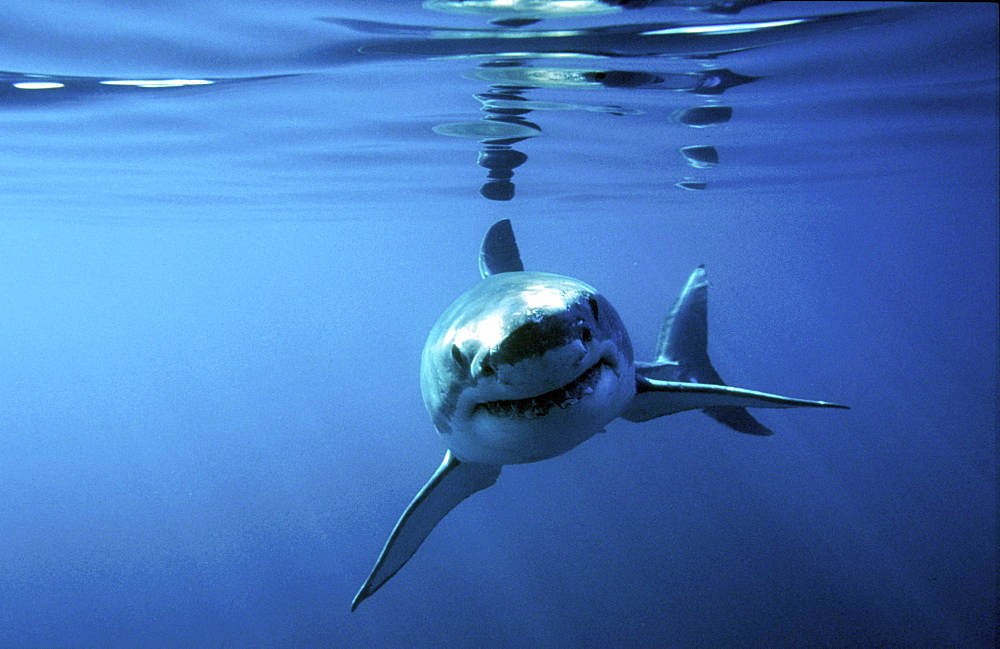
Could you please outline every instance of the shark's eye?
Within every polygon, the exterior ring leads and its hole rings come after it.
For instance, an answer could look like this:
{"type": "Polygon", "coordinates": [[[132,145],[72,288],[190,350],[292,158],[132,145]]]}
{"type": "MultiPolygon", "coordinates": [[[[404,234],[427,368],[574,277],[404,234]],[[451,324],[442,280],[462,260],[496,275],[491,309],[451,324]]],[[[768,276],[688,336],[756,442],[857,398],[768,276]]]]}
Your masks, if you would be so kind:
{"type": "Polygon", "coordinates": [[[599,318],[599,310],[597,298],[591,295],[588,299],[589,304],[593,314],[594,319],[596,322],[599,318]]]}
{"type": "Polygon", "coordinates": [[[584,325],[581,330],[581,338],[584,343],[592,341],[592,332],[590,328],[584,325]]]}
{"type": "Polygon", "coordinates": [[[489,362],[488,359],[484,359],[480,364],[480,371],[483,376],[492,376],[495,374],[495,370],[489,362]]]}
{"type": "Polygon", "coordinates": [[[457,345],[453,345],[451,351],[452,357],[456,364],[461,368],[468,371],[469,364],[468,359],[463,355],[461,351],[457,345]]]}

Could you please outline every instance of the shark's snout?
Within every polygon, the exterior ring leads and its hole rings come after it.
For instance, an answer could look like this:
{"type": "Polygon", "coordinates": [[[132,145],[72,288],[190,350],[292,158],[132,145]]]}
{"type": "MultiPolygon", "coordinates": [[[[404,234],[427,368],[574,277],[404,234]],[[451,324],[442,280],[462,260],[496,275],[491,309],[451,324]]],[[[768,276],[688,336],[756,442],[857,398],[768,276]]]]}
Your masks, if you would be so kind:
{"type": "Polygon", "coordinates": [[[553,316],[531,318],[504,338],[494,351],[489,355],[493,365],[514,365],[525,359],[543,355],[552,351],[577,343],[584,345],[592,339],[592,332],[584,319],[565,314],[561,317],[553,316]]]}
{"type": "Polygon", "coordinates": [[[511,364],[502,363],[492,366],[496,382],[511,393],[532,396],[543,393],[561,386],[574,380],[596,362],[598,356],[591,352],[582,342],[577,340],[539,354],[523,358],[511,364]]]}

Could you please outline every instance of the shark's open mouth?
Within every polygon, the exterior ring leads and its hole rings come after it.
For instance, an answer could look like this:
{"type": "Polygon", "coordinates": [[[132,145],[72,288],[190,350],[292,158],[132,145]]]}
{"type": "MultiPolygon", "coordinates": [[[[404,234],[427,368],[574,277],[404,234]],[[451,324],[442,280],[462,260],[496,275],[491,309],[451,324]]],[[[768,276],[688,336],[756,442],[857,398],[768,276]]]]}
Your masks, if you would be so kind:
{"type": "Polygon", "coordinates": [[[554,407],[565,409],[579,402],[583,397],[592,394],[605,368],[612,369],[611,364],[606,360],[602,359],[576,379],[564,386],[537,396],[513,400],[497,400],[477,404],[476,409],[482,408],[491,415],[501,417],[524,417],[530,419],[545,416],[554,407]]]}

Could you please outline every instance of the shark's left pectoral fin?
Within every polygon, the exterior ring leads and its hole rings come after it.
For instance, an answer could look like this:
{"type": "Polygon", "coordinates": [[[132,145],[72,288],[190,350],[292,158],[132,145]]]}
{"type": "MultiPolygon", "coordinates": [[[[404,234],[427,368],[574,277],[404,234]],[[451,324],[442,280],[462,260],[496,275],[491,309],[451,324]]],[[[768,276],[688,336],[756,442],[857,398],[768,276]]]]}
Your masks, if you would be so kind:
{"type": "Polygon", "coordinates": [[[448,450],[442,463],[429,481],[418,493],[399,519],[368,578],[352,602],[352,612],[365,599],[373,594],[407,562],[438,522],[463,500],[474,493],[495,484],[500,472],[501,466],[459,461],[448,450]]]}
{"type": "Polygon", "coordinates": [[[750,407],[780,408],[799,407],[820,407],[847,408],[847,406],[827,402],[797,399],[772,394],[720,385],[656,380],[637,376],[636,395],[621,416],[629,421],[640,422],[686,410],[731,407],[745,408],[750,407]]]}

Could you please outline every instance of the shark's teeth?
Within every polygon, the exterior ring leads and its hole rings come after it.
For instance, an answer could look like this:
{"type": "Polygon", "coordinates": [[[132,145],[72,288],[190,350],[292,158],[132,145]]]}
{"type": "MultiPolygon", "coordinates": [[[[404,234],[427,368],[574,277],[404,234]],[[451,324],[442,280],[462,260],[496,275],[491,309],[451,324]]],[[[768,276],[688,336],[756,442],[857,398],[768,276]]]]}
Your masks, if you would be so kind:
{"type": "Polygon", "coordinates": [[[601,360],[569,384],[538,396],[514,400],[498,400],[478,404],[475,408],[484,410],[492,416],[501,417],[522,417],[528,419],[533,419],[543,417],[554,407],[564,409],[577,404],[584,397],[593,393],[603,369],[611,366],[606,360],[601,360]]]}

